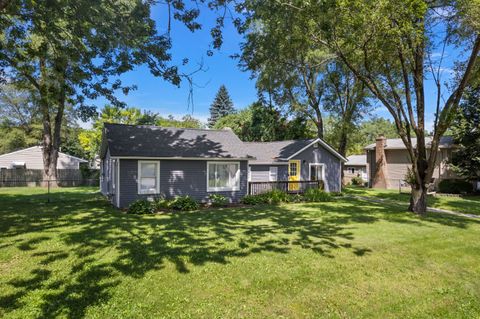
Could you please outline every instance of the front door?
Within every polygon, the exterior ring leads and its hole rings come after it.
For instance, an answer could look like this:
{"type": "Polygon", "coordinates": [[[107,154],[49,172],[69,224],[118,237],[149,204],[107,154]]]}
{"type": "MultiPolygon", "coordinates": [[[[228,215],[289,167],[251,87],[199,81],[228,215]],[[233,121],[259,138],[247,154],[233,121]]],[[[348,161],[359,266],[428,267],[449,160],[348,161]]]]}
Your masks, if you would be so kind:
{"type": "MultiPolygon", "coordinates": [[[[288,165],[289,169],[289,181],[300,181],[300,169],[301,161],[299,160],[290,160],[288,165]]],[[[300,184],[298,183],[289,183],[288,188],[289,191],[298,191],[300,188],[300,184]]]]}

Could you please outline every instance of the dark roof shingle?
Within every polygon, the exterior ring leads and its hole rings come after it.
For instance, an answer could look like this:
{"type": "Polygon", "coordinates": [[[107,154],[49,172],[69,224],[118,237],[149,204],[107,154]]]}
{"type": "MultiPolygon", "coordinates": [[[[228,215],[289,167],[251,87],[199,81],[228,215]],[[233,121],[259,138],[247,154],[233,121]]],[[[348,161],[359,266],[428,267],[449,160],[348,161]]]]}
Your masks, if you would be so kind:
{"type": "Polygon", "coordinates": [[[104,141],[105,145],[102,150],[103,157],[107,146],[112,156],[155,157],[190,158],[248,158],[248,153],[243,146],[243,143],[230,129],[220,130],[169,128],[153,126],[139,125],[105,124],[104,129],[104,141]]]}

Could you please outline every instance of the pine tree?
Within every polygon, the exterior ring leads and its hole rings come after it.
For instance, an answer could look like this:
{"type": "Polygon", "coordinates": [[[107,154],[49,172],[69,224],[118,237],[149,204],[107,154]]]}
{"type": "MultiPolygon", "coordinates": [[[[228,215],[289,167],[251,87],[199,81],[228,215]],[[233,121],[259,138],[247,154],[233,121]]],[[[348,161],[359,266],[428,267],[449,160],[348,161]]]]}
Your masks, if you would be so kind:
{"type": "Polygon", "coordinates": [[[210,108],[210,117],[208,120],[208,125],[211,129],[219,119],[227,115],[232,114],[236,111],[233,106],[233,103],[225,86],[221,85],[212,104],[210,108]]]}

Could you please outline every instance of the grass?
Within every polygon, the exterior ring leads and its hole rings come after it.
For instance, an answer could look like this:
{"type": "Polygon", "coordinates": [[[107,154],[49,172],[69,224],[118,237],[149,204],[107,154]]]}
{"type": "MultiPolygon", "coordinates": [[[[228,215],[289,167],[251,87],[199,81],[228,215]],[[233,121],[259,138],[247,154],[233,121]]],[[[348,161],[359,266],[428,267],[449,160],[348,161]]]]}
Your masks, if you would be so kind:
{"type": "MultiPolygon", "coordinates": [[[[458,197],[454,197],[437,195],[435,196],[428,196],[427,200],[429,208],[430,207],[445,209],[462,213],[480,215],[480,195],[469,195],[458,197]]],[[[396,190],[376,189],[350,186],[346,189],[346,193],[355,195],[379,198],[403,202],[407,204],[409,203],[410,197],[409,193],[404,192],[400,193],[396,190]]]]}
{"type": "Polygon", "coordinates": [[[95,318],[361,318],[410,317],[472,318],[480,316],[480,243],[478,239],[480,224],[477,220],[439,214],[418,217],[394,206],[382,205],[346,198],[338,198],[333,202],[222,209],[144,216],[129,215],[114,209],[90,188],[56,189],[48,205],[41,189],[0,189],[0,318],[38,318],[42,317],[95,318]]]}

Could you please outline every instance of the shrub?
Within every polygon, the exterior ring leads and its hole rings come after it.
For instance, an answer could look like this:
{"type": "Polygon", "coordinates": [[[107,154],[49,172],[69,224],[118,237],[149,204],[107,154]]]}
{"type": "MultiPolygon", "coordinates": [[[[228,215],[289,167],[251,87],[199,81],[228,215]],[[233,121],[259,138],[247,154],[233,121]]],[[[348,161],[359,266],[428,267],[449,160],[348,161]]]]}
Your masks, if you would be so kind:
{"type": "Polygon", "coordinates": [[[264,198],[261,196],[263,195],[247,195],[243,197],[242,202],[243,204],[250,205],[256,205],[264,203],[264,198]]]}
{"type": "Polygon", "coordinates": [[[320,189],[316,188],[311,188],[307,189],[304,195],[305,200],[309,202],[324,202],[329,201],[333,198],[332,197],[329,193],[327,193],[320,189]]]}
{"type": "Polygon", "coordinates": [[[278,204],[284,202],[292,202],[292,196],[283,191],[274,189],[274,190],[264,193],[256,195],[246,195],[242,200],[243,203],[248,205],[269,204],[278,204]]]}
{"type": "Polygon", "coordinates": [[[456,179],[445,179],[441,181],[440,182],[438,186],[440,192],[443,193],[460,194],[465,193],[469,193],[473,191],[473,187],[471,183],[464,180],[456,179]]]}
{"type": "Polygon", "coordinates": [[[357,177],[353,177],[351,180],[352,185],[358,186],[362,186],[364,185],[364,181],[360,176],[356,176],[357,177]]]}
{"type": "Polygon", "coordinates": [[[170,201],[166,200],[168,199],[161,198],[157,198],[152,204],[155,210],[158,211],[164,209],[169,209],[170,207],[170,201]]]}
{"type": "Polygon", "coordinates": [[[140,199],[133,202],[129,205],[127,212],[131,214],[150,214],[155,212],[155,208],[152,202],[149,201],[144,199],[140,199]]]}
{"type": "Polygon", "coordinates": [[[222,195],[218,194],[211,194],[209,197],[210,202],[213,207],[221,207],[226,206],[229,202],[228,198],[222,195]]]}
{"type": "Polygon", "coordinates": [[[181,196],[177,197],[168,203],[168,207],[172,209],[183,211],[197,210],[199,207],[199,203],[198,203],[192,198],[187,195],[188,196],[181,196]]]}
{"type": "Polygon", "coordinates": [[[290,202],[291,200],[291,196],[285,192],[277,189],[273,189],[275,190],[270,191],[261,195],[264,197],[264,202],[271,204],[278,204],[284,202],[290,202]]]}

